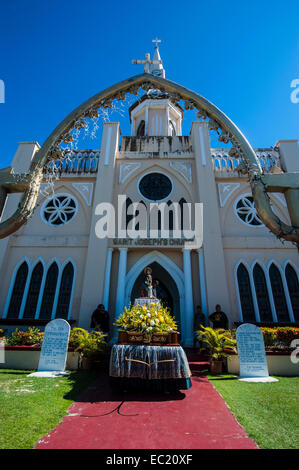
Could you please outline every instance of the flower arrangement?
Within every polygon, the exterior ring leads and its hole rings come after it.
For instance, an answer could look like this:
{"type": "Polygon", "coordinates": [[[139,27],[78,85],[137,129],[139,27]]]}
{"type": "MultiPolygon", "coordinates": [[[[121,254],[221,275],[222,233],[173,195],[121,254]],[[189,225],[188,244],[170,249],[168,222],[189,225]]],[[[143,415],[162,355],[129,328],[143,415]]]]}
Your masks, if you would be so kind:
{"type": "Polygon", "coordinates": [[[123,312],[117,320],[115,324],[118,328],[120,330],[139,332],[146,333],[149,337],[154,333],[164,333],[177,331],[177,326],[175,321],[168,310],[168,309],[159,304],[152,302],[149,306],[144,305],[142,306],[138,304],[133,306],[128,309],[125,307],[123,312]]]}

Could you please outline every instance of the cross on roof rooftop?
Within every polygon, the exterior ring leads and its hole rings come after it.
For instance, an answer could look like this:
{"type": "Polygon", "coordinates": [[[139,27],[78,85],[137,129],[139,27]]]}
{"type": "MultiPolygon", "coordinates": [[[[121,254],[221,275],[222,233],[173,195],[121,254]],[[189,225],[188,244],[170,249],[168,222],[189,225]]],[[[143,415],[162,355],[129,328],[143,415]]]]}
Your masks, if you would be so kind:
{"type": "Polygon", "coordinates": [[[141,60],[132,60],[132,64],[143,64],[144,66],[144,72],[146,73],[150,73],[156,76],[159,76],[165,78],[165,71],[163,67],[162,62],[159,51],[158,44],[162,40],[155,38],[157,39],[151,40],[156,44],[155,47],[154,56],[152,60],[150,57],[150,53],[146,53],[145,55],[145,59],[141,60]]]}

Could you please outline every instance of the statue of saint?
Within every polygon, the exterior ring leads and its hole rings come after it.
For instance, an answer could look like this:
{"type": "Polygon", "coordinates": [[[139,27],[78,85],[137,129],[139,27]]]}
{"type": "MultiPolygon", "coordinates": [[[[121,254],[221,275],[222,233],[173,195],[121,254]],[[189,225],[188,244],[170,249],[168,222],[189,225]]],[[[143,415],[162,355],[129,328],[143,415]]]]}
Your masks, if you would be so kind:
{"type": "Polygon", "coordinates": [[[146,277],[144,282],[147,287],[148,297],[149,298],[153,298],[153,294],[152,277],[152,270],[150,267],[146,267],[144,270],[146,277]]]}

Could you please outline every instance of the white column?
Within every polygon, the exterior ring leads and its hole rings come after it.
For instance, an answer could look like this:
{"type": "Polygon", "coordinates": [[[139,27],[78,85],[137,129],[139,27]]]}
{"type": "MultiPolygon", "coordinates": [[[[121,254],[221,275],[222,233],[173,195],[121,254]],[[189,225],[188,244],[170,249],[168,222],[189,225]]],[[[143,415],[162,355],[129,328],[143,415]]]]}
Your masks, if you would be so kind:
{"type": "MultiPolygon", "coordinates": [[[[125,298],[125,282],[126,278],[127,260],[127,248],[119,248],[120,253],[119,262],[118,275],[118,279],[116,299],[116,303],[115,320],[122,314],[124,306],[125,298]]],[[[117,330],[114,326],[114,332],[112,342],[116,342],[117,338],[117,330]]]]}
{"type": "Polygon", "coordinates": [[[107,253],[106,267],[105,274],[104,294],[103,299],[103,303],[106,310],[108,310],[109,297],[110,285],[111,266],[112,258],[113,248],[108,248],[107,253]]]}
{"type": "Polygon", "coordinates": [[[149,123],[148,120],[148,105],[146,105],[145,114],[145,130],[144,135],[147,136],[148,134],[149,123]]]}
{"type": "Polygon", "coordinates": [[[193,315],[193,298],[192,281],[191,264],[191,260],[190,249],[183,249],[184,278],[185,296],[185,304],[184,319],[183,317],[184,323],[184,327],[185,337],[183,340],[184,345],[191,347],[193,346],[193,328],[194,324],[193,315]]]}
{"type": "Polygon", "coordinates": [[[203,248],[202,248],[198,250],[199,271],[200,285],[201,303],[202,311],[204,314],[206,318],[206,325],[209,325],[208,314],[208,305],[207,301],[206,284],[205,272],[204,261],[204,257],[203,248]]]}

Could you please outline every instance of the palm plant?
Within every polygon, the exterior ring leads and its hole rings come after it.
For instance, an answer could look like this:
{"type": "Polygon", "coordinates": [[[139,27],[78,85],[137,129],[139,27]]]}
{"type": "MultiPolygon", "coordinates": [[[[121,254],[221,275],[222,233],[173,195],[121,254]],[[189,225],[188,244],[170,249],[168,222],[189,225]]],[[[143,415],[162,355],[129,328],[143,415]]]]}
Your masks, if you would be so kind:
{"type": "Polygon", "coordinates": [[[236,351],[236,340],[232,338],[231,332],[229,330],[221,329],[214,329],[210,327],[205,327],[201,325],[201,330],[197,331],[199,341],[201,341],[207,344],[212,361],[221,361],[229,355],[225,350],[229,350],[236,351]]]}

